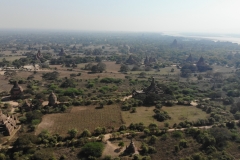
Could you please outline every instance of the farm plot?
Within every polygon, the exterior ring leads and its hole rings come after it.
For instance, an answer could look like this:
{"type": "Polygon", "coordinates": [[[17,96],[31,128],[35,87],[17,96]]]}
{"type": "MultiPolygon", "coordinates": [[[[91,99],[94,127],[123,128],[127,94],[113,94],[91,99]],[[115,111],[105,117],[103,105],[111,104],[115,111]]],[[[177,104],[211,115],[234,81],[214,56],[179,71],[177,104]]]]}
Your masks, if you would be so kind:
{"type": "Polygon", "coordinates": [[[39,134],[42,130],[47,130],[51,133],[57,133],[61,135],[66,136],[67,133],[69,129],[76,128],[79,132],[80,133],[85,129],[92,131],[97,127],[112,127],[116,128],[120,126],[122,123],[121,113],[120,106],[114,105],[108,105],[110,106],[106,106],[102,109],[95,109],[95,106],[73,107],[70,113],[63,113],[46,115],[44,116],[42,121],[38,126],[35,134],[39,134]]]}
{"type": "Polygon", "coordinates": [[[205,112],[200,109],[199,109],[194,106],[186,106],[176,105],[178,106],[168,107],[163,107],[162,109],[168,113],[171,118],[171,119],[164,122],[168,122],[170,125],[171,127],[174,123],[178,123],[177,124],[186,120],[189,121],[196,121],[200,119],[204,119],[209,117],[209,115],[205,112]]]}
{"type": "Polygon", "coordinates": [[[153,111],[155,107],[137,107],[136,109],[136,113],[131,113],[128,111],[122,111],[122,114],[123,120],[126,124],[127,126],[131,124],[132,123],[138,123],[142,122],[144,125],[148,125],[151,123],[156,123],[158,126],[163,127],[165,122],[168,122],[170,126],[173,126],[174,123],[177,123],[182,122],[186,120],[191,121],[196,121],[199,119],[204,119],[208,117],[208,115],[203,111],[193,106],[187,106],[175,105],[177,106],[169,107],[163,107],[162,110],[166,111],[169,115],[172,118],[169,120],[167,120],[163,122],[160,122],[156,120],[153,118],[154,112],[155,111],[153,111]]]}

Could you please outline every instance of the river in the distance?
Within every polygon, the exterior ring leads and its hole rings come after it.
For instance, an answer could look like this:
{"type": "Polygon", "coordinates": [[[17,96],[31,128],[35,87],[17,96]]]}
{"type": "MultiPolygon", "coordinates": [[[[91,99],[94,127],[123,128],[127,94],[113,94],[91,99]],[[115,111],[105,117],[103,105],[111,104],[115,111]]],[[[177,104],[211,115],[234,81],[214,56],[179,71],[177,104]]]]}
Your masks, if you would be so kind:
{"type": "Polygon", "coordinates": [[[212,40],[216,42],[218,41],[225,42],[229,42],[236,43],[240,45],[240,35],[225,35],[221,34],[223,35],[218,34],[220,35],[214,34],[210,35],[204,34],[194,34],[178,33],[163,33],[166,35],[174,36],[185,37],[199,39],[205,39],[212,40]]]}

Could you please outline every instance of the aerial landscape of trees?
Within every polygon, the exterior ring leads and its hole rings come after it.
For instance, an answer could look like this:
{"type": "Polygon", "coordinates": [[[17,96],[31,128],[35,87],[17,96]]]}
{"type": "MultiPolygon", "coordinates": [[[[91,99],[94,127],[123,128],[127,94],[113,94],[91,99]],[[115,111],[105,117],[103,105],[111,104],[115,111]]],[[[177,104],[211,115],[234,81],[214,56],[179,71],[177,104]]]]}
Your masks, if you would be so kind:
{"type": "Polygon", "coordinates": [[[240,92],[239,70],[240,45],[233,43],[191,38],[169,36],[160,34],[147,33],[143,34],[139,33],[99,33],[95,35],[91,33],[63,33],[61,37],[57,34],[41,35],[38,32],[11,36],[6,34],[0,34],[0,56],[1,106],[2,116],[7,116],[17,121],[18,126],[10,136],[1,135],[1,144],[0,159],[100,159],[160,159],[218,159],[235,159],[239,157],[240,123],[240,104],[239,100],[240,92]],[[24,96],[13,98],[20,91],[24,96]],[[53,97],[54,105],[49,104],[53,97]]]}

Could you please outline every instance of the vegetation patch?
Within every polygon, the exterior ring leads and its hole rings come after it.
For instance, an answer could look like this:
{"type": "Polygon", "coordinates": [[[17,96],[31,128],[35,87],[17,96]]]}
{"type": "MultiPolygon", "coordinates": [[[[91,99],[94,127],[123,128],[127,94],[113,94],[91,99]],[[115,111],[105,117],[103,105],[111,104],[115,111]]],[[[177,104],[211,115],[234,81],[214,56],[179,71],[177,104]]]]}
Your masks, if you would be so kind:
{"type": "Polygon", "coordinates": [[[127,124],[125,125],[129,125],[132,123],[138,123],[142,122],[144,125],[148,125],[152,123],[155,123],[159,125],[157,126],[162,126],[163,128],[165,122],[170,124],[168,125],[173,127],[174,123],[179,123],[186,120],[189,121],[196,121],[200,119],[205,119],[210,116],[203,111],[193,106],[187,106],[175,105],[177,106],[167,107],[162,107],[162,110],[168,113],[168,116],[166,117],[171,117],[171,119],[167,118],[166,118],[164,122],[163,122],[160,122],[154,119],[155,111],[154,113],[155,107],[136,107],[136,112],[134,113],[132,113],[128,111],[122,111],[123,121],[127,124]]]}
{"type": "Polygon", "coordinates": [[[115,127],[115,128],[119,127],[122,123],[121,112],[120,107],[117,105],[108,105],[101,109],[95,109],[96,106],[74,107],[72,109],[69,113],[54,114],[46,115],[44,116],[42,121],[38,126],[36,133],[38,134],[39,133],[44,129],[48,130],[51,133],[57,133],[61,135],[67,135],[68,130],[73,128],[78,129],[79,133],[85,129],[92,131],[97,127],[103,127],[110,128],[115,127]]]}

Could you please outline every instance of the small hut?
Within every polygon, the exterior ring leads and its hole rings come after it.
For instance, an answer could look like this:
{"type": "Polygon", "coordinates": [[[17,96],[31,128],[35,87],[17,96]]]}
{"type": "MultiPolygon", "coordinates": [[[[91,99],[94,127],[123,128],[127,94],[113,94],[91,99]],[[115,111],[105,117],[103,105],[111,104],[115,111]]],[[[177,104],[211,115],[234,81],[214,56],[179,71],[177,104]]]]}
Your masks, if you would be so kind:
{"type": "Polygon", "coordinates": [[[49,101],[48,105],[50,106],[54,106],[57,102],[57,96],[52,92],[49,96],[48,101],[49,101]]]}
{"type": "Polygon", "coordinates": [[[15,80],[14,85],[10,91],[11,97],[11,99],[15,99],[22,98],[23,94],[23,90],[21,86],[19,85],[17,81],[16,82],[15,80]]]}

